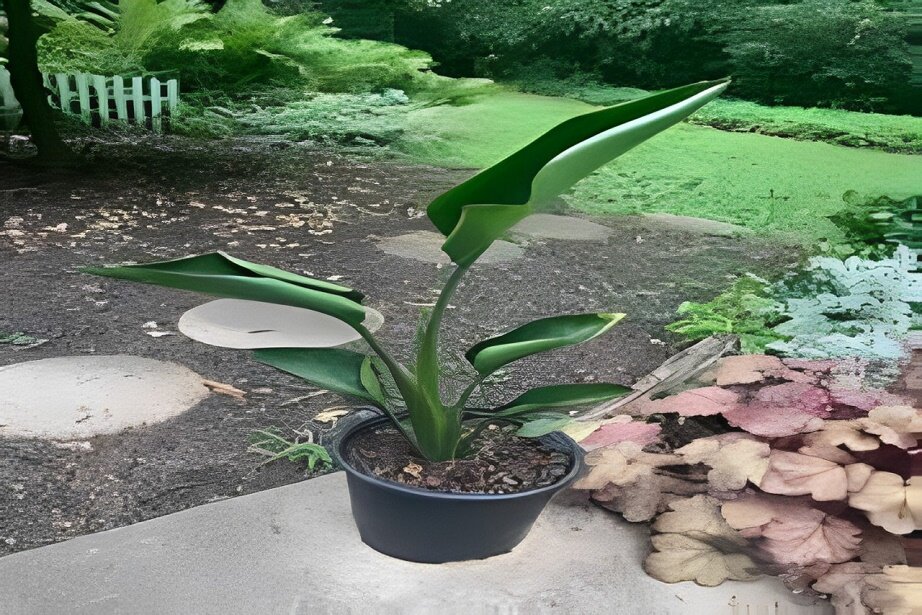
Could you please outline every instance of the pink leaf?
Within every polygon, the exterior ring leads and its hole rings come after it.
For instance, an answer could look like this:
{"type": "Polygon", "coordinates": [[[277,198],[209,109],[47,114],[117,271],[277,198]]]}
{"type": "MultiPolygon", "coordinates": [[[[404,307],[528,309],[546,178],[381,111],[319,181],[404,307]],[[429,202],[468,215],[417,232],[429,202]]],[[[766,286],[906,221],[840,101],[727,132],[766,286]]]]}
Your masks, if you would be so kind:
{"type": "Polygon", "coordinates": [[[628,422],[620,421],[604,424],[580,442],[581,446],[588,451],[607,446],[624,442],[633,442],[645,446],[657,441],[662,428],[657,424],[651,424],[640,421],[632,421],[628,422]]]}
{"type": "Polygon", "coordinates": [[[804,383],[787,383],[761,388],[750,402],[740,402],[723,413],[725,417],[732,425],[739,427],[752,434],[767,437],[780,437],[815,431],[823,427],[823,419],[828,417],[828,395],[824,389],[804,383]]]}
{"type": "Polygon", "coordinates": [[[807,566],[820,562],[839,563],[851,560],[860,553],[860,529],[852,523],[813,508],[798,499],[751,493],[737,500],[725,502],[722,507],[722,514],[730,526],[756,541],[760,548],[777,563],[807,566]]]}
{"type": "Polygon", "coordinates": [[[682,416],[705,416],[719,414],[736,404],[741,397],[732,391],[715,386],[701,388],[688,390],[653,402],[647,405],[646,412],[651,413],[676,413],[682,416]]]}
{"type": "Polygon", "coordinates": [[[848,479],[845,469],[839,464],[819,458],[792,452],[775,450],[771,452],[767,470],[759,484],[760,488],[768,493],[784,495],[809,495],[816,501],[835,501],[844,500],[848,494],[848,479]]]}

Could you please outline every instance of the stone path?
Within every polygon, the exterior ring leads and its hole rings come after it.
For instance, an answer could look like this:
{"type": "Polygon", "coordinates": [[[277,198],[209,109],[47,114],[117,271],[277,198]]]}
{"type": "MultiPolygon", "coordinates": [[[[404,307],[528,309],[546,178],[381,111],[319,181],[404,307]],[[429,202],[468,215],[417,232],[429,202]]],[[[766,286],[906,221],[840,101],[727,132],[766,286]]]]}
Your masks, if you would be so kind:
{"type": "Polygon", "coordinates": [[[629,524],[596,507],[579,502],[554,501],[542,516],[528,538],[511,553],[481,561],[436,565],[408,563],[379,554],[360,542],[350,515],[344,474],[336,474],[200,507],[134,525],[0,558],[0,589],[4,615],[87,614],[130,613],[134,615],[269,613],[394,613],[409,614],[534,613],[646,615],[758,615],[828,615],[832,611],[824,602],[789,593],[775,578],[749,583],[729,582],[717,588],[702,588],[690,583],[666,585],[645,576],[640,566],[647,547],[646,526],[629,524]]]}
{"type": "MultiPolygon", "coordinates": [[[[184,313],[178,323],[178,328],[185,336],[202,343],[226,348],[249,349],[291,347],[330,347],[343,345],[360,339],[360,335],[350,326],[335,318],[310,310],[261,302],[231,299],[222,299],[206,303],[184,313]]],[[[373,333],[385,323],[383,315],[368,307],[365,327],[373,333]]]]}
{"type": "Polygon", "coordinates": [[[125,355],[108,356],[84,356],[51,358],[0,367],[0,391],[4,392],[0,410],[0,436],[20,436],[62,440],[79,440],[102,434],[117,433],[127,428],[158,423],[188,410],[209,394],[199,375],[179,364],[125,355]]]}

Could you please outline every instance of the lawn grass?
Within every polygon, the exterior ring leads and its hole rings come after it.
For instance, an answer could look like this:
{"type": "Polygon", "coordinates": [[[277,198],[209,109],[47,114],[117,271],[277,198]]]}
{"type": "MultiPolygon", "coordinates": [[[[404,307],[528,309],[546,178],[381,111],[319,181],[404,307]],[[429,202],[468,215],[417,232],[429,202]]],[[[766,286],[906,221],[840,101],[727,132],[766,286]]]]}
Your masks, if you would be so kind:
{"type": "MultiPolygon", "coordinates": [[[[762,232],[791,236],[809,245],[825,238],[837,240],[837,228],[826,218],[843,208],[843,194],[851,190],[870,196],[887,195],[898,199],[922,193],[922,156],[889,153],[867,148],[846,147],[754,134],[728,132],[702,126],[684,124],[675,127],[636,148],[577,185],[567,199],[576,209],[596,214],[659,212],[700,217],[738,224],[762,232]]],[[[482,168],[496,162],[562,120],[594,109],[590,105],[569,99],[503,92],[466,106],[427,108],[410,113],[405,138],[396,145],[416,161],[439,166],[482,168]]]]}
{"type": "MultiPolygon", "coordinates": [[[[792,106],[768,106],[742,100],[723,97],[709,104],[689,119],[691,123],[710,126],[730,131],[755,133],[811,141],[818,141],[854,147],[875,148],[890,152],[922,154],[922,117],[857,112],[824,108],[807,108],[792,106]]],[[[529,93],[576,99],[593,105],[608,106],[648,94],[642,89],[618,87],[576,77],[568,80],[517,82],[516,86],[529,93]]]]}

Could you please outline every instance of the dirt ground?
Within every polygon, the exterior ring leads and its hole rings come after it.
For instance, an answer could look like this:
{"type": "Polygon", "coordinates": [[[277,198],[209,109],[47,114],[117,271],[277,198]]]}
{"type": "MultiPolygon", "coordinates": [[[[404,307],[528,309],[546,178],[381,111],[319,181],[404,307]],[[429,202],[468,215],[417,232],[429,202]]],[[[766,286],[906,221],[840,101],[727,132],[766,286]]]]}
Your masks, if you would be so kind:
{"type": "MultiPolygon", "coordinates": [[[[445,270],[423,262],[384,254],[375,246],[379,238],[432,228],[422,213],[430,198],[472,173],[406,165],[294,145],[242,142],[205,145],[165,138],[140,145],[109,145],[91,166],[72,171],[43,171],[0,164],[0,332],[20,332],[50,341],[31,349],[0,343],[0,365],[58,356],[125,353],[181,363],[207,378],[248,391],[243,401],[215,394],[174,420],[76,444],[0,437],[0,555],[155,517],[204,503],[298,481],[310,476],[304,467],[285,462],[261,466],[262,458],[247,451],[247,437],[255,430],[275,425],[284,431],[322,427],[309,421],[321,410],[344,403],[332,393],[299,400],[313,389],[249,359],[245,353],[202,345],[177,334],[153,339],[141,325],[152,320],[170,332],[183,312],[209,299],[192,294],[90,277],[76,270],[86,264],[156,260],[221,249],[241,257],[324,278],[340,275],[339,282],[367,293],[367,302],[387,318],[379,335],[400,354],[408,351],[422,304],[431,304],[445,270]]],[[[507,398],[528,387],[554,382],[604,380],[630,385],[675,352],[682,341],[662,330],[683,300],[705,300],[724,289],[733,275],[748,271],[763,273],[794,264],[799,251],[761,239],[705,236],[640,218],[595,218],[615,231],[608,243],[528,240],[523,260],[474,268],[459,291],[446,320],[446,341],[460,348],[532,318],[563,312],[627,312],[628,318],[609,335],[579,347],[522,361],[509,376],[507,398]]]]}

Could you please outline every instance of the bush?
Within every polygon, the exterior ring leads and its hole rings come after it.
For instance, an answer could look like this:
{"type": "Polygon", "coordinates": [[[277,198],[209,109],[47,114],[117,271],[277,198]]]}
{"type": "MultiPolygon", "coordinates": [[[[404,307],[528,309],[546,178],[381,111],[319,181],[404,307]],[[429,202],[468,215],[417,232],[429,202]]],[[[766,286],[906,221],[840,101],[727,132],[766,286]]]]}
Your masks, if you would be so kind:
{"type": "Polygon", "coordinates": [[[219,90],[232,93],[238,90],[279,86],[322,92],[381,92],[387,89],[423,90],[434,82],[425,72],[431,65],[431,58],[425,53],[383,42],[344,40],[332,37],[337,30],[327,25],[325,16],[314,11],[285,17],[274,14],[258,0],[230,0],[215,14],[197,0],[121,0],[109,23],[97,16],[91,21],[70,17],[62,20],[41,42],[41,61],[44,70],[75,71],[129,75],[144,72],[178,77],[184,90],[219,90]]]}
{"type": "Polygon", "coordinates": [[[411,107],[409,99],[401,90],[387,90],[383,93],[345,94],[311,94],[279,88],[234,98],[219,94],[196,95],[179,116],[173,131],[189,136],[217,138],[235,135],[262,135],[275,136],[294,141],[311,141],[323,144],[370,146],[385,146],[402,136],[406,111],[411,107]]]}
{"type": "Polygon", "coordinates": [[[489,76],[528,82],[570,78],[580,72],[610,83],[647,88],[663,88],[690,81],[732,75],[736,78],[734,89],[739,96],[772,104],[814,105],[865,110],[889,110],[895,93],[909,82],[909,53],[899,19],[872,0],[741,0],[731,3],[721,0],[470,0],[462,2],[432,3],[426,8],[398,13],[397,40],[431,52],[448,74],[489,76]]]}
{"type": "Polygon", "coordinates": [[[724,37],[729,63],[736,79],[735,93],[749,99],[775,104],[828,106],[863,110],[886,109],[888,97],[909,80],[911,68],[904,31],[897,16],[885,12],[873,0],[802,0],[793,4],[775,4],[746,8],[745,27],[730,29],[724,37]]]}

